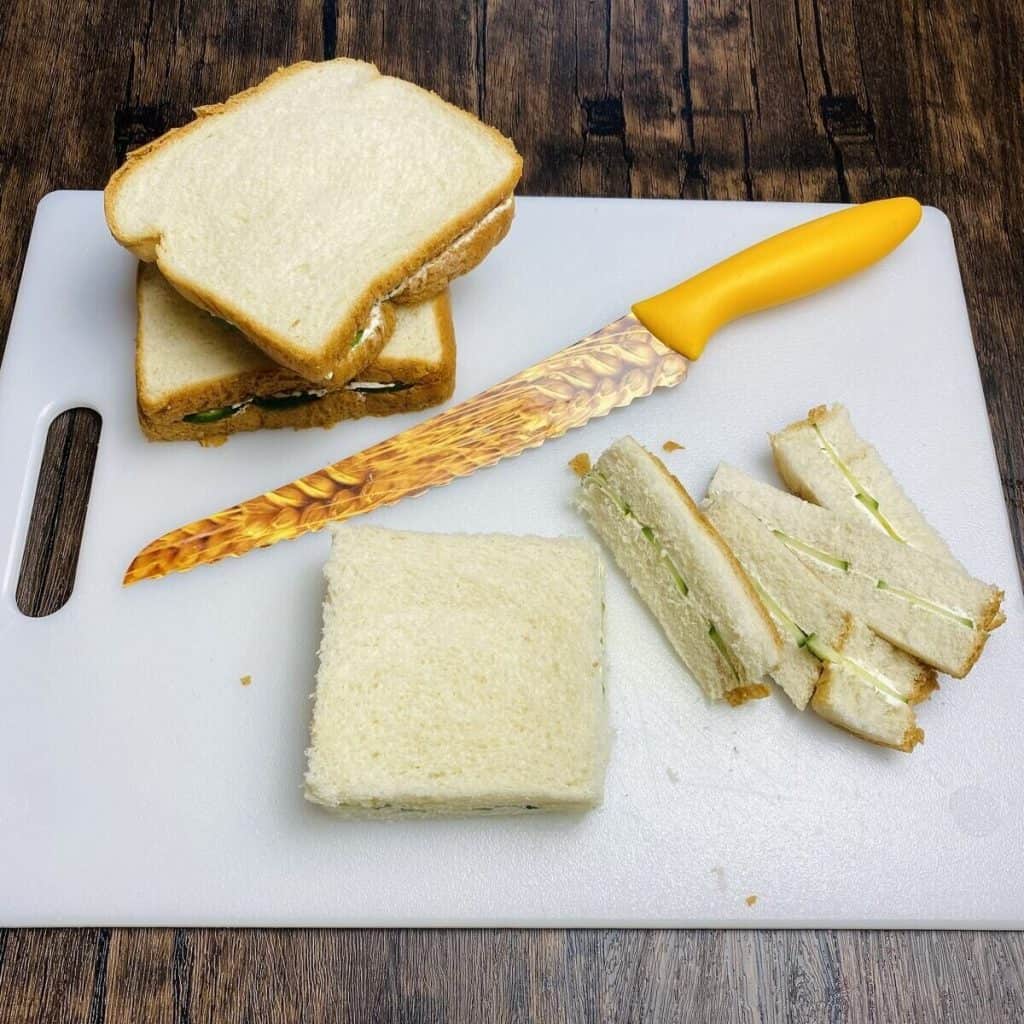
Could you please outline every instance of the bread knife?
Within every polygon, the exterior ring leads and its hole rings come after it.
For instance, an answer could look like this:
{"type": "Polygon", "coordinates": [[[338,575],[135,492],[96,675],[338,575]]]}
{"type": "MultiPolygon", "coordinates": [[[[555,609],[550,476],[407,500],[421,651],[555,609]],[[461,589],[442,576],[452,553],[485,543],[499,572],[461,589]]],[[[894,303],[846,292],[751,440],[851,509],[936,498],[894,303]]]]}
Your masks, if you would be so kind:
{"type": "Polygon", "coordinates": [[[176,529],[153,541],[135,556],[124,575],[125,585],[184,571],[307,533],[437,487],[535,447],[661,388],[679,384],[716,329],[741,316],[811,294],[860,271],[887,255],[911,233],[922,216],[917,200],[901,197],[855,205],[794,227],[739,252],[666,291],[633,304],[631,312],[529,368],[403,432],[297,480],[176,529]]]}

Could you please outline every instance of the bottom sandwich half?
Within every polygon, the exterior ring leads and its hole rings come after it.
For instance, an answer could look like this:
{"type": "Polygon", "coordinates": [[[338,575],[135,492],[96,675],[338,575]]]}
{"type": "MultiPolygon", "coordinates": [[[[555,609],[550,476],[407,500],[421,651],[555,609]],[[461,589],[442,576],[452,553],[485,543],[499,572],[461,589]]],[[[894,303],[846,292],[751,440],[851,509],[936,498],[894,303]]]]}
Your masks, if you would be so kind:
{"type": "Polygon", "coordinates": [[[273,362],[231,325],[196,307],[179,295],[152,264],[141,264],[137,284],[136,382],[139,419],[144,434],[151,440],[194,440],[214,444],[234,433],[267,428],[329,426],[346,419],[419,410],[443,402],[451,396],[455,380],[455,339],[447,292],[422,304],[397,307],[394,331],[377,358],[354,379],[333,387],[312,383],[273,362]]]}

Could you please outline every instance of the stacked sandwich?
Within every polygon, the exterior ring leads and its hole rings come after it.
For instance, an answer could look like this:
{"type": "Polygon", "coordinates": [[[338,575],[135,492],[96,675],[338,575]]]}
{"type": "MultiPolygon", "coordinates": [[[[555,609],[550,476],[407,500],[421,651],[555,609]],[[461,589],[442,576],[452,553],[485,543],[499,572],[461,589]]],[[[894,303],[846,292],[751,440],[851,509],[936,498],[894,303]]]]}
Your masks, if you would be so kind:
{"type": "Polygon", "coordinates": [[[725,465],[718,467],[701,510],[659,461],[629,437],[614,443],[583,478],[580,505],[709,698],[738,703],[770,694],[765,679],[775,682],[799,709],[811,706],[821,717],[867,740],[908,752],[923,739],[913,708],[936,689],[938,671],[962,679],[978,660],[991,631],[1003,622],[1001,590],[971,577],[901,488],[874,449],[858,436],[845,409],[820,407],[771,438],[775,464],[792,495],[725,465]]]}
{"type": "Polygon", "coordinates": [[[105,191],[106,220],[115,238],[139,257],[136,374],[140,424],[150,439],[217,441],[234,432],[265,427],[330,425],[341,419],[422,408],[449,398],[454,385],[454,337],[446,290],[449,281],[473,268],[506,233],[513,217],[513,190],[521,173],[521,160],[507,138],[416,85],[379,74],[371,64],[340,59],[293,65],[218,106],[199,108],[196,120],[131,153],[105,191]]]}

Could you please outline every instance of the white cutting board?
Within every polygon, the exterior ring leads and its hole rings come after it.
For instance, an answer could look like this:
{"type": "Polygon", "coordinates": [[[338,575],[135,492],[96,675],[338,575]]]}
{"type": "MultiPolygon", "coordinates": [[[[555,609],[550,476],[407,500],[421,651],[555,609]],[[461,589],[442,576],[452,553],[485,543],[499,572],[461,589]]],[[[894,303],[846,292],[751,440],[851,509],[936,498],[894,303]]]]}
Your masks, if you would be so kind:
{"type": "MultiPolygon", "coordinates": [[[[308,431],[242,434],[220,449],[144,442],[135,420],[132,356],[134,262],[106,234],[99,194],[63,192],[46,197],[38,210],[0,381],[0,925],[340,925],[1023,926],[1021,740],[1024,733],[1022,597],[949,225],[936,210],[885,264],[822,295],[722,330],[685,382],[505,464],[368,517],[375,524],[418,530],[585,534],[569,503],[576,480],[565,464],[580,449],[595,454],[627,431],[657,451],[670,438],[687,446],[665,460],[698,497],[720,458],[772,479],[765,435],[822,402],[841,399],[968,568],[1006,588],[1008,618],[968,681],[949,681],[919,713],[928,741],[910,756],[874,748],[792,708],[782,695],[738,709],[707,705],[617,571],[608,568],[607,667],[615,738],[604,807],[590,815],[378,823],[339,821],[304,801],[301,794],[327,538],[320,534],[162,581],[121,589],[121,573],[136,550],[161,532],[349,454],[421,419],[424,413],[308,431]],[[101,412],[103,425],[75,592],[61,612],[35,621],[16,611],[14,589],[45,433],[54,415],[78,404],[101,412]]],[[[666,201],[522,199],[510,236],[478,270],[452,288],[460,357],[457,398],[469,396],[620,314],[629,304],[762,237],[826,211],[816,206],[666,201]]]]}

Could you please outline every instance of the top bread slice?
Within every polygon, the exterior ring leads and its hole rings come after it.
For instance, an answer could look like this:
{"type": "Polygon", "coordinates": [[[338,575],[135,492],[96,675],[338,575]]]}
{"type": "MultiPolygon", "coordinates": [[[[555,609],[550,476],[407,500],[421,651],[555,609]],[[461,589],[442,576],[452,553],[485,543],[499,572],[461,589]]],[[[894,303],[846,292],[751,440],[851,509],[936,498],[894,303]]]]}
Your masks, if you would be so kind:
{"type": "Polygon", "coordinates": [[[348,59],[291,65],[221,105],[197,109],[197,119],[133,153],[111,179],[105,191],[105,214],[113,236],[144,260],[156,262],[167,279],[189,300],[232,323],[274,360],[312,381],[352,378],[379,353],[390,328],[390,295],[399,291],[398,301],[420,301],[442,291],[451,275],[470,269],[503,234],[511,217],[511,196],[523,165],[512,144],[494,129],[416,85],[380,74],[373,65],[348,59]],[[479,224],[482,228],[468,247],[463,237],[479,224]],[[406,282],[426,267],[433,268],[409,288],[406,282]]]}

